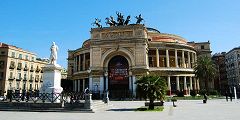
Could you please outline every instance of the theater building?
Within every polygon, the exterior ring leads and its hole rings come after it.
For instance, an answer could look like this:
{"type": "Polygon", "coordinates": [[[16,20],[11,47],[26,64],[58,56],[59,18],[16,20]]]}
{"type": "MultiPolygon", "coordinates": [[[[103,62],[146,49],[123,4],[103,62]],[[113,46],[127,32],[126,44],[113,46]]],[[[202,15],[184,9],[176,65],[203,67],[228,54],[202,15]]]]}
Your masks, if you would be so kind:
{"type": "Polygon", "coordinates": [[[183,38],[173,34],[163,33],[153,28],[149,28],[140,24],[132,24],[132,25],[95,28],[91,28],[91,38],[84,42],[81,48],[74,50],[68,50],[68,79],[73,80],[73,91],[80,92],[88,87],[93,93],[98,93],[102,94],[105,90],[109,90],[111,98],[122,97],[125,95],[136,95],[136,84],[134,84],[142,75],[151,74],[156,74],[165,78],[168,86],[168,95],[174,94],[178,91],[183,91],[185,95],[189,94],[191,90],[200,90],[199,81],[195,76],[193,66],[197,58],[197,50],[183,38]]]}

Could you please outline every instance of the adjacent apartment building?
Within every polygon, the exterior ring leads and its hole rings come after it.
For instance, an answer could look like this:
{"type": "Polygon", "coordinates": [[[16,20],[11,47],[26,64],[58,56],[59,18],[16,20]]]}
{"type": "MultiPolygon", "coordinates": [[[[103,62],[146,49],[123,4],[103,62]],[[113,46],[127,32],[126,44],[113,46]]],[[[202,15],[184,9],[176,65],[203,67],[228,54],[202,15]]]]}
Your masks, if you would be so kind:
{"type": "Polygon", "coordinates": [[[38,91],[40,88],[43,81],[42,80],[42,72],[43,74],[42,67],[49,62],[47,59],[43,59],[37,58],[36,54],[33,53],[14,46],[2,43],[0,43],[0,94],[2,95],[6,95],[8,91],[18,92],[33,91],[38,91]]]}
{"type": "Polygon", "coordinates": [[[228,83],[228,84],[230,87],[231,88],[236,87],[239,93],[240,91],[240,64],[240,47],[235,47],[237,48],[234,48],[228,52],[227,51],[225,59],[227,73],[228,83]]]}
{"type": "Polygon", "coordinates": [[[216,78],[214,80],[214,86],[215,90],[219,91],[220,93],[220,94],[224,95],[226,91],[226,89],[227,91],[229,87],[228,84],[227,73],[226,66],[225,62],[226,52],[220,52],[222,53],[217,53],[212,56],[212,59],[214,63],[215,64],[217,69],[217,73],[218,73],[216,78]]]}

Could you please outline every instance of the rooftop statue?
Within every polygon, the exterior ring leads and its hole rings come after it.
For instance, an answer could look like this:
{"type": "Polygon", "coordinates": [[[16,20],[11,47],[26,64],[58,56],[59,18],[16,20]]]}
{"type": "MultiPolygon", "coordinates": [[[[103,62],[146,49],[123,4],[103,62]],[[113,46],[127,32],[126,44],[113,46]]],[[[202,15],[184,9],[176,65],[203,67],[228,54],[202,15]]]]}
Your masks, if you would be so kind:
{"type": "Polygon", "coordinates": [[[92,25],[96,25],[98,28],[102,28],[102,26],[100,22],[101,22],[101,20],[97,18],[95,18],[95,22],[93,23],[92,24],[92,25]]]}
{"type": "Polygon", "coordinates": [[[120,26],[120,25],[124,25],[124,18],[122,14],[118,12],[116,12],[116,13],[118,17],[117,19],[118,23],[117,25],[120,26]]]}
{"type": "Polygon", "coordinates": [[[135,17],[137,20],[136,24],[139,24],[143,21],[141,20],[145,20],[141,17],[141,13],[140,15],[135,17]]]}
{"type": "Polygon", "coordinates": [[[109,18],[108,17],[104,20],[106,20],[106,24],[110,26],[115,26],[116,24],[116,23],[113,19],[113,21],[109,18]]]}
{"type": "Polygon", "coordinates": [[[130,16],[131,15],[127,16],[126,21],[125,19],[124,25],[128,25],[128,24],[130,20],[130,16]]]}
{"type": "Polygon", "coordinates": [[[56,42],[51,42],[53,43],[50,49],[51,53],[50,58],[50,64],[52,64],[56,65],[57,57],[58,46],[54,43],[56,42]]]}

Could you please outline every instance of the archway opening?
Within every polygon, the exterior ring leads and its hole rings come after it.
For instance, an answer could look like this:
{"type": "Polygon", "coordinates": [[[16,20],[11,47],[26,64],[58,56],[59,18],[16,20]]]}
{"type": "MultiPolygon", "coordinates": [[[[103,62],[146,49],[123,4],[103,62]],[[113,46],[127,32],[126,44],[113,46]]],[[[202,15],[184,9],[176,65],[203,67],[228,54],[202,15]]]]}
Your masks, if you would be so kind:
{"type": "Polygon", "coordinates": [[[129,89],[129,77],[128,73],[129,69],[129,65],[127,59],[124,57],[120,55],[116,55],[118,56],[115,56],[109,61],[108,66],[108,72],[109,84],[108,82],[109,87],[110,97],[114,99],[115,98],[124,98],[128,97],[129,89]]]}

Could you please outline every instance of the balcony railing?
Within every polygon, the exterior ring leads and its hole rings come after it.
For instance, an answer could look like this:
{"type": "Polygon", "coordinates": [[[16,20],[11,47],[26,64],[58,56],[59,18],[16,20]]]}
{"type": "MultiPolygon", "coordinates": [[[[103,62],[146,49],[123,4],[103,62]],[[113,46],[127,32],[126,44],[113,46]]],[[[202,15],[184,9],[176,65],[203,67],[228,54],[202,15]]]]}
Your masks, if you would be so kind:
{"type": "Polygon", "coordinates": [[[28,68],[26,67],[24,67],[24,71],[28,71],[28,68]]]}
{"type": "Polygon", "coordinates": [[[7,78],[10,80],[14,80],[16,78],[12,77],[7,78]]]}
{"type": "Polygon", "coordinates": [[[30,81],[31,82],[33,82],[34,78],[35,77],[30,78],[29,82],[30,81]]]}
{"type": "Polygon", "coordinates": [[[23,78],[23,81],[27,81],[27,78],[23,78]]]}
{"type": "Polygon", "coordinates": [[[30,72],[34,72],[34,69],[32,68],[31,67],[30,72]]]}
{"type": "Polygon", "coordinates": [[[22,68],[23,67],[19,66],[18,65],[17,70],[21,70],[22,68]]]}
{"type": "Polygon", "coordinates": [[[21,81],[22,80],[21,76],[20,78],[16,78],[16,81],[21,81]]]}

